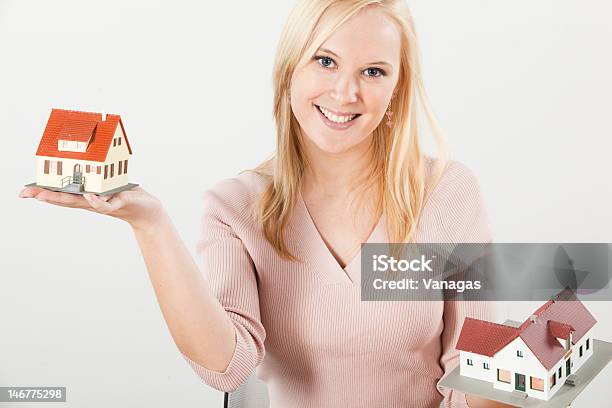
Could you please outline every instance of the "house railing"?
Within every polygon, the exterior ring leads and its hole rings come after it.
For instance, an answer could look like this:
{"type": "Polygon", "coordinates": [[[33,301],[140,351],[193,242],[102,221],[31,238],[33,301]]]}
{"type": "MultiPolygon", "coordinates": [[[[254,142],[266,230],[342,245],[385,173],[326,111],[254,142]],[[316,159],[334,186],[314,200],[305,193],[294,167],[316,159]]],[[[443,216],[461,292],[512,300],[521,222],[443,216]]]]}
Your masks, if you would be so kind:
{"type": "Polygon", "coordinates": [[[63,188],[67,185],[72,183],[72,176],[67,176],[61,179],[61,188],[63,188]]]}
{"type": "MultiPolygon", "coordinates": [[[[61,179],[61,188],[63,188],[68,185],[73,183],[73,177],[71,176],[67,176],[61,179]]],[[[84,185],[85,183],[85,177],[83,176],[81,176],[81,182],[78,184],[84,185]]]]}

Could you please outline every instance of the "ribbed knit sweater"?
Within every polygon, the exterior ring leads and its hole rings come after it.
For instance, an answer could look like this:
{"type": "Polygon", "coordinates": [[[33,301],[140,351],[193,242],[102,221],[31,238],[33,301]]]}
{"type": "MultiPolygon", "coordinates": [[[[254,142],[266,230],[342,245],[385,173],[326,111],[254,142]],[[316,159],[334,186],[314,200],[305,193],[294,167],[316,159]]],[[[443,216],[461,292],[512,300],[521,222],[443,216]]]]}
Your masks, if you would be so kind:
{"type": "MultiPolygon", "coordinates": [[[[300,193],[285,236],[289,250],[305,262],[301,264],[284,260],[273,249],[249,213],[266,182],[262,175],[249,171],[219,182],[204,192],[201,237],[196,247],[201,270],[235,326],[236,346],[233,356],[224,373],[213,371],[182,355],[205,383],[221,391],[231,391],[240,386],[255,369],[258,377],[267,383],[271,408],[306,407],[320,408],[325,407],[401,407],[422,408],[467,406],[464,394],[437,386],[439,380],[458,365],[458,352],[455,347],[465,316],[494,321],[494,312],[489,302],[383,301],[368,302],[360,300],[360,253],[343,269],[323,242],[300,193]]],[[[418,224],[415,242],[490,242],[491,238],[479,186],[473,172],[459,162],[451,161],[440,182],[431,190],[418,224]]],[[[388,242],[384,214],[366,242],[388,242]]]]}

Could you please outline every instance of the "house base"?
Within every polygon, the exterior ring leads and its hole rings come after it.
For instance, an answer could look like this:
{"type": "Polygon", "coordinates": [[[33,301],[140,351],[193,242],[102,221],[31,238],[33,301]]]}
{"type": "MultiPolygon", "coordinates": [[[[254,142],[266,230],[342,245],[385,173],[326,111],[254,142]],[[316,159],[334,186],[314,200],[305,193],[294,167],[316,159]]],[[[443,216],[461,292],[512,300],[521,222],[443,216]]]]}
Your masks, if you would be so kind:
{"type": "Polygon", "coordinates": [[[134,183],[129,183],[123,186],[113,189],[98,193],[86,191],[80,191],[70,188],[70,184],[64,188],[60,188],[48,186],[39,185],[34,182],[29,184],[25,185],[25,187],[37,187],[49,190],[51,191],[67,193],[80,195],[87,194],[95,194],[99,196],[105,196],[112,195],[118,193],[122,191],[129,190],[139,185],[134,183]]]}
{"type": "Polygon", "coordinates": [[[512,405],[518,407],[541,408],[567,408],[572,402],[586,387],[612,360],[612,343],[600,340],[593,339],[593,354],[580,368],[576,374],[580,382],[573,386],[563,384],[561,389],[554,394],[551,399],[547,401],[534,398],[523,398],[516,396],[511,392],[495,389],[492,383],[460,375],[460,366],[457,367],[439,383],[440,386],[457,390],[457,391],[512,405]]]}

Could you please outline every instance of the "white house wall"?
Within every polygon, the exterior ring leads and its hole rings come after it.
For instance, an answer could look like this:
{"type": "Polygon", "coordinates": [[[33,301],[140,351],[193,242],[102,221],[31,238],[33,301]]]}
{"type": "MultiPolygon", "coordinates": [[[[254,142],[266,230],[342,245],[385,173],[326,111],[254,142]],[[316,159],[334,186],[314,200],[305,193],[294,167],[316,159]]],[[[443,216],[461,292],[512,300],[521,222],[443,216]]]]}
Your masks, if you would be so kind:
{"type": "Polygon", "coordinates": [[[496,379],[495,372],[493,368],[492,359],[489,357],[465,351],[460,351],[460,373],[461,375],[485,381],[492,382],[496,379]],[[467,362],[469,358],[472,362],[471,367],[467,362]],[[484,364],[488,364],[489,369],[484,369],[484,364]]]}
{"type": "MultiPolygon", "coordinates": [[[[119,161],[128,160],[128,172],[130,168],[129,160],[130,156],[126,141],[121,126],[118,124],[113,138],[122,138],[121,145],[113,146],[113,141],[111,140],[105,163],[109,168],[109,176],[106,180],[102,179],[102,191],[107,191],[124,185],[128,183],[128,174],[124,173],[121,175],[118,174],[118,165],[119,161]],[[114,173],[113,177],[110,177],[110,165],[114,163],[114,173]]],[[[102,169],[102,177],[104,174],[104,169],[102,169]]]]}
{"type": "Polygon", "coordinates": [[[52,157],[44,156],[36,156],[36,182],[38,185],[58,188],[62,188],[62,179],[69,176],[73,176],[74,166],[80,164],[83,177],[85,177],[85,187],[86,191],[95,192],[102,192],[102,184],[104,163],[83,160],[52,157]],[[62,175],[57,175],[57,167],[47,174],[44,174],[44,165],[46,159],[50,162],[62,162],[62,175]],[[96,174],[96,167],[101,165],[101,175],[96,174]],[[86,165],[92,166],[90,174],[86,172],[86,165]]]}
{"type": "Polygon", "coordinates": [[[592,328],[583,336],[577,344],[573,345],[571,359],[572,357],[572,363],[571,372],[576,373],[581,367],[593,354],[593,347],[592,328]],[[590,345],[589,350],[586,350],[586,338],[590,339],[590,345]],[[581,345],[583,348],[583,355],[581,358],[579,355],[579,349],[581,345]]]}
{"type": "Polygon", "coordinates": [[[84,160],[42,156],[36,156],[36,182],[38,185],[58,188],[62,187],[61,180],[68,176],[72,176],[75,164],[80,164],[83,177],[85,177],[85,190],[89,192],[99,193],[113,189],[124,185],[128,183],[128,174],[124,172],[120,176],[118,173],[119,168],[118,163],[121,161],[128,160],[128,172],[130,167],[129,158],[130,156],[125,137],[119,124],[115,133],[114,138],[122,138],[121,145],[113,146],[112,140],[105,162],[96,162],[84,160]],[[44,174],[44,164],[45,160],[56,163],[62,161],[62,175],[57,175],[56,169],[48,174],[44,174]],[[114,171],[113,177],[110,177],[110,165],[114,163],[114,171]],[[104,178],[104,169],[107,165],[108,176],[106,180],[104,178]],[[89,173],[86,172],[86,165],[92,166],[92,171],[89,173]],[[101,165],[101,173],[96,175],[96,167],[101,165]]]}
{"type": "Polygon", "coordinates": [[[511,392],[515,390],[515,374],[517,373],[525,375],[525,392],[528,396],[546,400],[548,397],[548,391],[550,378],[547,378],[548,373],[541,363],[520,337],[518,337],[497,353],[493,358],[493,366],[495,369],[495,376],[494,387],[506,391],[511,392]],[[544,391],[532,390],[530,387],[530,376],[544,379],[544,391]],[[497,368],[510,371],[511,375],[511,383],[509,384],[503,382],[497,381],[497,368]],[[517,357],[517,350],[522,351],[523,357],[517,357]]]}

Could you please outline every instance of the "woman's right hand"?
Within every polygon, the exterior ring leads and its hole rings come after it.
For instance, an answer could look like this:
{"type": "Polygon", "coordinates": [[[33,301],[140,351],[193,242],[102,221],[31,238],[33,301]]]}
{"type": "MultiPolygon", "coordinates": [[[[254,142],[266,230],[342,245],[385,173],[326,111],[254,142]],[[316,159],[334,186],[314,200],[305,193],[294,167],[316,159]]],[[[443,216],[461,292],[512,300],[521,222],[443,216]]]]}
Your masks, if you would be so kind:
{"type": "Polygon", "coordinates": [[[160,200],[139,187],[132,188],[110,196],[99,196],[95,194],[86,194],[82,195],[52,191],[38,187],[26,187],[20,192],[19,197],[24,198],[35,198],[40,201],[63,207],[79,208],[111,216],[128,222],[134,230],[147,231],[163,218],[165,212],[160,200]]]}

